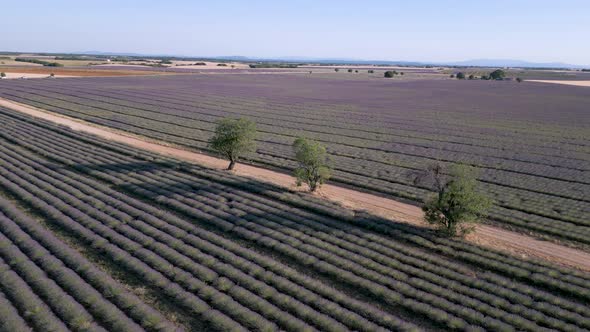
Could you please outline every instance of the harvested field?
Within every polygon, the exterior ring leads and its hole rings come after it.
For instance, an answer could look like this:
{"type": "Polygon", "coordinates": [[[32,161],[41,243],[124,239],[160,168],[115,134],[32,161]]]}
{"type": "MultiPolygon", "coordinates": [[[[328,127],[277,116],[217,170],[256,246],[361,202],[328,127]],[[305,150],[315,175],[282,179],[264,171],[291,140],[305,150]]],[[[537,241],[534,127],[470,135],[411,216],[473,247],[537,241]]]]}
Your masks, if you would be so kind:
{"type": "Polygon", "coordinates": [[[0,321],[13,331],[82,329],[124,331],[235,330],[433,331],[438,330],[589,330],[590,274],[534,260],[522,259],[465,242],[437,237],[428,230],[384,220],[367,214],[357,214],[309,196],[222,172],[192,165],[79,132],[0,107],[0,280],[0,321]]]}
{"type": "Polygon", "coordinates": [[[305,135],[327,143],[335,168],[334,181],[390,196],[419,201],[428,193],[412,183],[411,173],[436,160],[446,163],[464,162],[480,167],[481,188],[497,202],[490,217],[497,225],[587,247],[590,240],[590,180],[588,164],[590,157],[590,115],[587,111],[590,92],[585,88],[533,83],[441,80],[404,81],[384,80],[336,80],[288,75],[239,75],[74,79],[62,79],[58,81],[13,81],[0,83],[0,96],[51,111],[194,149],[205,150],[216,120],[225,116],[247,116],[257,121],[260,132],[258,153],[251,158],[253,162],[288,170],[294,166],[289,145],[298,135],[305,135]]]}

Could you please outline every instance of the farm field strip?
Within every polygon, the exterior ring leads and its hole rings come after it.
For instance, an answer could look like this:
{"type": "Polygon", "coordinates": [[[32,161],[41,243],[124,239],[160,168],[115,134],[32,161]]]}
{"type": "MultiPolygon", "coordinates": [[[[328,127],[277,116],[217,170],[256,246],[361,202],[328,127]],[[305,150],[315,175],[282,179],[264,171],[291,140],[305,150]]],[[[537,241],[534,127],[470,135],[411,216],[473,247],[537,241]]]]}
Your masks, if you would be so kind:
{"type": "MultiPolygon", "coordinates": [[[[501,138],[518,138],[521,131],[537,139],[547,138],[548,142],[563,144],[565,139],[566,144],[588,146],[589,140],[580,135],[571,138],[551,135],[551,131],[544,131],[530,133],[530,127],[505,127],[513,132],[498,130],[497,124],[486,124],[473,118],[467,119],[476,126],[467,128],[460,133],[452,132],[455,123],[447,119],[442,119],[432,111],[428,112],[417,109],[409,109],[418,112],[412,116],[418,121],[433,120],[437,121],[436,125],[424,121],[417,126],[414,121],[402,115],[384,114],[377,112],[386,110],[383,106],[371,105],[372,110],[374,106],[376,110],[367,114],[366,106],[361,108],[338,104],[338,110],[334,109],[335,104],[319,104],[315,102],[309,103],[302,101],[294,104],[285,102],[277,103],[263,98],[257,99],[245,96],[226,96],[221,94],[211,93],[204,94],[196,91],[176,89],[172,91],[166,91],[145,89],[130,95],[130,91],[114,91],[96,89],[92,92],[101,91],[115,95],[132,96],[144,96],[148,99],[180,104],[181,106],[183,101],[192,107],[196,96],[200,104],[216,107],[220,102],[229,104],[235,107],[262,107],[265,113],[288,118],[296,122],[301,122],[301,118],[313,121],[325,121],[324,117],[317,116],[318,111],[334,116],[346,114],[346,118],[337,124],[361,124],[368,119],[374,119],[378,121],[370,132],[378,132],[383,129],[385,134],[396,135],[386,130],[394,125],[404,125],[396,129],[412,131],[421,134],[430,131],[434,133],[441,132],[445,133],[442,139],[457,138],[479,139],[481,143],[485,143],[482,130],[487,131],[501,138]],[[295,104],[299,112],[296,116],[283,113],[292,109],[295,104]],[[353,119],[357,121],[351,123],[353,119]]],[[[553,134],[564,135],[563,128],[557,128],[553,134]]],[[[332,122],[332,126],[338,127],[332,122]]],[[[415,137],[423,137],[419,135],[415,137]]]]}
{"type": "MultiPolygon", "coordinates": [[[[329,326],[333,326],[331,327],[336,328],[341,325],[337,324],[334,324],[335,322],[327,320],[328,321],[324,324],[329,324],[322,327],[325,329],[329,329],[329,326]]],[[[371,325],[367,323],[368,325],[364,327],[365,331],[367,329],[372,330],[371,325]]],[[[279,319],[283,319],[286,320],[288,319],[288,315],[284,314],[282,314],[286,317],[279,317],[279,319]]],[[[54,182],[53,184],[57,186],[59,186],[59,182],[54,182]]],[[[293,328],[297,326],[295,322],[290,323],[295,325],[291,327],[293,328]]],[[[98,187],[100,186],[95,183],[94,182],[94,187],[98,187]]],[[[299,328],[304,328],[303,326],[299,325],[299,328]]],[[[346,318],[348,319],[352,319],[350,316],[346,318]]],[[[2,174],[5,175],[9,176],[8,174],[4,173],[2,174]]],[[[25,175],[25,173],[21,173],[21,175],[25,175]]],[[[24,188],[25,187],[24,183],[22,183],[24,188]]],[[[303,308],[298,309],[303,311],[303,308]]],[[[365,309],[370,311],[370,308],[365,309]]],[[[87,211],[87,213],[92,213],[89,211],[87,211]]],[[[10,150],[4,150],[7,152],[10,150]]],[[[257,287],[261,287],[260,285],[257,287]]],[[[323,303],[324,305],[327,303],[323,303]]],[[[390,325],[392,324],[394,323],[390,323],[390,325]]],[[[194,256],[193,259],[195,259],[194,256]]],[[[243,279],[242,282],[244,282],[243,279]]],[[[387,317],[386,314],[385,317],[387,317]]],[[[14,177],[13,180],[15,179],[14,177]]],[[[91,187],[86,187],[89,188],[91,187]]],[[[113,222],[115,221],[110,221],[113,222]]]]}
{"type": "MultiPolygon", "coordinates": [[[[534,217],[535,224],[531,225],[531,224],[524,223],[517,218],[514,218],[514,213],[508,214],[504,213],[496,214],[497,210],[502,208],[494,209],[494,215],[504,222],[507,222],[511,224],[548,233],[548,234],[563,235],[562,233],[569,231],[568,237],[583,242],[588,238],[582,234],[575,234],[579,232],[584,232],[584,228],[580,228],[572,229],[572,225],[567,223],[563,224],[556,220],[542,220],[547,218],[536,216],[531,216],[534,217]]],[[[531,219],[530,214],[527,218],[525,214],[526,219],[523,220],[531,219]]]]}
{"type": "MultiPolygon", "coordinates": [[[[190,111],[186,109],[172,107],[173,101],[167,101],[165,105],[151,104],[146,104],[145,99],[134,100],[129,96],[126,103],[116,103],[108,100],[113,96],[100,96],[100,99],[88,98],[82,93],[74,95],[69,95],[66,93],[60,93],[59,96],[52,95],[48,96],[29,92],[31,94],[63,101],[68,102],[82,106],[91,106],[98,109],[113,111],[109,106],[120,108],[124,107],[150,113],[154,113],[158,116],[164,115],[179,119],[192,121],[196,120],[191,115],[197,114],[208,117],[200,120],[206,123],[213,123],[222,116],[239,114],[237,109],[232,114],[231,108],[226,105],[221,105],[209,106],[204,109],[199,106],[204,112],[195,112],[198,110],[193,107],[190,111]],[[161,107],[165,107],[177,111],[185,112],[186,116],[176,113],[161,112],[161,107]],[[212,111],[220,112],[218,116],[207,113],[212,111]],[[64,94],[74,98],[67,99],[63,99],[64,94]],[[100,107],[99,104],[107,104],[107,107],[100,107]],[[131,100],[134,104],[128,105],[131,100]],[[146,106],[154,109],[145,109],[146,106]],[[79,99],[78,103],[74,99],[79,99]]],[[[500,159],[527,162],[576,170],[580,168],[587,170],[586,159],[571,158],[572,166],[564,165],[562,159],[567,159],[562,155],[553,155],[541,154],[545,159],[536,159],[532,158],[520,160],[518,155],[512,154],[505,157],[497,155],[502,149],[494,147],[492,154],[480,154],[481,148],[491,148],[488,146],[477,146],[472,143],[466,144],[459,142],[442,141],[437,139],[425,139],[424,137],[395,135],[387,134],[390,139],[371,138],[370,141],[386,143],[392,142],[390,137],[396,137],[397,141],[396,144],[418,148],[423,148],[427,149],[435,147],[430,142],[439,142],[453,144],[458,144],[458,148],[441,148],[441,151],[446,151],[462,153],[468,152],[472,155],[487,157],[491,156],[500,159]],[[561,164],[552,163],[548,163],[547,157],[556,157],[562,161],[561,164]],[[400,137],[404,139],[410,138],[416,140],[424,140],[427,142],[419,143],[407,141],[406,142],[400,141],[400,137]],[[465,147],[477,147],[477,149],[472,149],[464,152],[465,147]]],[[[354,139],[360,139],[360,145],[352,145],[353,147],[372,148],[366,144],[362,144],[362,140],[367,140],[367,138],[362,136],[354,135],[354,132],[363,131],[356,128],[348,134],[341,131],[349,128],[336,127],[327,123],[317,123],[313,124],[306,124],[306,130],[320,135],[330,135],[335,133],[323,130],[327,128],[341,129],[337,135],[354,139]]],[[[257,120],[259,124],[263,124],[266,129],[261,131],[268,134],[274,134],[272,130],[277,117],[272,117],[264,116],[262,122],[257,120]]],[[[302,123],[295,123],[293,127],[283,125],[282,127],[288,129],[299,130],[302,123]]],[[[200,130],[211,131],[209,126],[203,126],[200,130]]],[[[262,118],[250,112],[249,115],[256,119],[262,118]]],[[[330,143],[329,136],[323,140],[330,143]]],[[[365,130],[366,133],[374,134],[374,132],[365,130]]],[[[8,96],[18,97],[17,96],[7,93],[8,96]]],[[[530,147],[528,147],[528,153],[530,153],[530,147]]],[[[241,109],[243,113],[244,104],[241,109]]],[[[119,111],[120,114],[126,114],[119,111]]]]}
{"type": "MultiPolygon", "coordinates": [[[[175,99],[175,100],[171,100],[167,101],[168,103],[173,104],[175,103],[175,101],[176,99],[176,103],[177,101],[178,98],[175,99]]],[[[121,94],[120,93],[122,92],[116,92],[117,93],[121,94]]],[[[115,92],[111,92],[111,93],[115,93],[115,92]]],[[[104,96],[105,95],[101,96],[104,97],[104,96]]],[[[137,94],[136,95],[137,97],[137,94]]],[[[104,98],[103,99],[104,101],[104,98]]]]}
{"type": "MultiPolygon", "coordinates": [[[[182,125],[177,123],[174,125],[182,126],[184,125],[182,125]]],[[[284,144],[286,144],[285,142],[284,144]]],[[[434,158],[433,157],[433,159],[434,159],[434,158]]]]}
{"type": "MultiPolygon", "coordinates": [[[[412,105],[403,105],[409,107],[408,111],[412,112],[412,118],[396,113],[380,113],[389,107],[378,103],[383,99],[373,102],[363,99],[368,104],[347,104],[334,100],[308,99],[301,96],[294,98],[272,98],[268,95],[253,97],[247,87],[242,91],[235,89],[236,94],[229,96],[220,91],[214,90],[197,91],[193,88],[187,88],[175,83],[174,90],[164,89],[160,85],[146,84],[140,90],[134,91],[140,95],[146,95],[149,99],[167,97],[172,96],[177,103],[182,101],[191,103],[195,101],[195,97],[201,97],[206,96],[213,99],[199,101],[211,103],[221,101],[230,102],[236,105],[262,107],[267,111],[280,111],[283,116],[289,116],[281,111],[292,110],[296,106],[304,119],[313,119],[320,120],[324,117],[318,117],[318,111],[334,115],[345,113],[347,117],[343,122],[354,120],[378,119],[380,123],[376,123],[376,128],[387,128],[392,124],[406,123],[411,124],[411,119],[422,120],[437,120],[436,125],[430,122],[425,122],[420,124],[424,129],[437,130],[450,130],[454,128],[453,124],[462,113],[454,112],[442,103],[427,103],[432,110],[426,109],[422,106],[412,105]],[[448,112],[449,118],[439,116],[441,111],[448,112]],[[376,110],[367,114],[367,110],[376,110]]],[[[532,119],[527,119],[526,125],[519,121],[495,119],[482,119],[470,116],[465,119],[474,124],[461,133],[447,133],[453,137],[462,137],[468,134],[477,136],[487,131],[492,132],[500,137],[509,137],[522,133],[538,139],[545,136],[561,143],[570,139],[588,144],[588,139],[583,136],[583,127],[573,129],[567,133],[561,125],[549,125],[540,120],[532,119]],[[530,129],[543,128],[546,130],[534,132],[530,129]]],[[[124,86],[128,89],[114,91],[91,82],[86,87],[95,92],[100,91],[124,95],[133,90],[133,86],[124,86]]],[[[59,87],[68,87],[67,82],[59,87]]],[[[146,79],[141,83],[149,83],[146,79]]],[[[77,88],[85,85],[80,83],[77,88]]],[[[579,101],[584,99],[578,96],[579,101]]],[[[298,117],[291,114],[292,118],[298,117]]],[[[474,112],[480,109],[474,108],[474,112]]],[[[489,92],[488,96],[494,95],[489,92]]],[[[404,87],[400,85],[395,87],[404,87]]]]}
{"type": "Polygon", "coordinates": [[[27,320],[32,320],[31,327],[42,330],[61,330],[65,323],[71,328],[98,330],[112,329],[134,331],[147,330],[175,330],[174,325],[152,308],[146,305],[103,272],[92,265],[85,259],[31,219],[14,217],[18,213],[5,198],[0,198],[0,224],[2,228],[0,235],[0,261],[5,261],[0,289],[4,286],[9,287],[9,283],[3,284],[6,279],[16,277],[14,271],[25,278],[13,281],[19,283],[18,289],[5,289],[6,298],[12,298],[19,313],[27,320]],[[34,291],[41,298],[31,295],[27,298],[25,294],[27,289],[34,291]],[[31,316],[26,315],[27,311],[39,313],[31,316]],[[45,314],[41,308],[47,308],[45,314]],[[35,325],[38,321],[44,325],[35,325]]]}
{"type": "MultiPolygon", "coordinates": [[[[183,99],[177,88],[173,92],[161,91],[153,92],[144,90],[131,92],[93,89],[79,91],[79,87],[59,90],[47,90],[57,86],[44,86],[37,89],[64,94],[68,92],[77,92],[99,96],[103,102],[106,98],[110,99],[120,96],[119,101],[132,101],[140,103],[148,101],[167,103],[159,106],[177,105],[181,107],[186,106],[191,107],[190,111],[194,112],[196,107],[206,106],[208,108],[227,112],[227,110],[244,111],[244,108],[254,114],[260,113],[261,118],[286,120],[298,124],[321,124],[327,128],[348,129],[340,126],[349,123],[350,115],[346,113],[346,117],[337,123],[326,121],[325,117],[317,117],[318,110],[330,116],[337,116],[348,112],[345,105],[338,105],[339,111],[334,111],[334,105],[319,106],[315,105],[311,106],[304,104],[274,106],[272,103],[263,100],[259,102],[249,99],[232,96],[228,99],[227,97],[208,94],[196,93],[191,94],[192,99],[183,99]],[[284,114],[294,106],[298,109],[297,115],[284,114]],[[255,109],[262,106],[263,112],[255,109]],[[107,94],[98,94],[99,91],[107,94]],[[268,112],[272,110],[277,113],[268,112]]],[[[409,120],[405,117],[397,118],[396,122],[389,122],[380,116],[375,118],[377,121],[376,126],[368,130],[360,124],[366,123],[367,115],[365,114],[360,116],[350,129],[361,131],[397,136],[397,131],[404,132],[409,130],[415,134],[409,137],[424,139],[424,133],[430,130],[435,134],[442,131],[445,136],[435,136],[431,139],[458,143],[462,143],[461,138],[469,139],[468,145],[473,145],[473,139],[477,139],[480,144],[485,144],[489,136],[482,136],[481,127],[475,135],[465,136],[469,131],[469,127],[460,133],[453,132],[452,123],[445,127],[440,125],[445,123],[443,119],[435,118],[437,125],[433,127],[421,125],[416,127],[415,121],[409,120]],[[393,124],[396,132],[390,132],[393,124]],[[453,137],[460,139],[448,141],[453,137]]],[[[506,133],[490,127],[492,135],[500,139],[505,135],[510,135],[510,132],[506,133]]],[[[552,143],[564,144],[564,138],[558,141],[552,140],[544,142],[540,147],[547,147],[547,143],[552,143]]],[[[539,136],[537,140],[547,134],[543,131],[538,134],[526,132],[527,136],[539,136]]],[[[514,138],[522,138],[522,136],[512,136],[506,136],[508,143],[514,143],[514,138]]],[[[497,148],[497,146],[488,144],[479,146],[497,148]]],[[[422,120],[433,120],[429,116],[422,120]]],[[[414,116],[420,120],[419,115],[414,116]]],[[[571,143],[575,146],[581,145],[571,143]]]]}
{"type": "MultiPolygon", "coordinates": [[[[557,194],[557,196],[567,197],[565,193],[574,193],[580,189],[571,189],[569,190],[564,190],[563,193],[557,194]]],[[[544,192],[542,191],[544,187],[541,187],[541,189],[532,189],[533,191],[544,192]]],[[[334,153],[335,155],[340,156],[343,154],[338,153],[334,153]]],[[[403,167],[408,168],[412,169],[413,168],[410,166],[405,166],[403,167]]],[[[507,185],[504,183],[498,183],[501,185],[507,185]]],[[[259,149],[259,152],[262,153],[262,149],[259,149]]],[[[350,155],[344,155],[346,157],[350,157],[350,155]]],[[[374,161],[377,163],[381,163],[383,162],[374,161]]],[[[579,197],[584,197],[585,194],[581,194],[583,195],[579,197]]],[[[524,188],[520,187],[520,189],[526,189],[528,188],[524,188]]],[[[575,199],[577,198],[580,199],[577,197],[571,197],[575,199]]],[[[269,151],[266,155],[270,155],[269,151]]],[[[368,157],[366,161],[370,161],[368,157]]],[[[414,165],[413,169],[417,169],[414,165]]],[[[206,142],[203,142],[203,148],[205,143],[206,142]]],[[[345,166],[348,163],[344,163],[345,166]]],[[[514,184],[514,181],[510,182],[514,184]]],[[[515,186],[513,185],[509,185],[513,187],[515,186]]],[[[402,179],[404,178],[403,176],[402,179]]],[[[486,181],[489,182],[491,181],[486,181]]]]}
{"type": "MultiPolygon", "coordinates": [[[[108,142],[107,144],[101,145],[107,148],[113,148],[113,145],[116,145],[118,149],[122,149],[126,147],[116,143],[108,142]]],[[[87,154],[91,156],[96,156],[97,152],[92,149],[92,148],[88,150],[87,154]]],[[[148,158],[148,160],[151,160],[149,156],[151,155],[147,154],[139,154],[143,158],[148,158]]],[[[14,113],[14,116],[23,119],[21,118],[25,117],[26,120],[26,116],[24,116],[14,113]]],[[[52,124],[50,124],[46,125],[50,128],[54,128],[56,126],[52,124]]],[[[138,155],[138,150],[131,150],[133,151],[133,155],[138,155]]],[[[46,144],[44,140],[39,140],[40,145],[41,144],[46,144]]],[[[94,137],[86,135],[87,139],[91,140],[94,137]]],[[[76,136],[80,136],[83,134],[77,133],[76,132],[76,136]]],[[[21,144],[26,144],[26,141],[21,141],[21,144]]],[[[77,146],[75,145],[71,146],[69,147],[73,148],[77,146]]],[[[37,121],[39,120],[34,120],[37,121]]],[[[30,146],[33,147],[35,146],[30,146]]]]}
{"type": "MultiPolygon", "coordinates": [[[[490,156],[491,150],[480,156],[473,156],[471,150],[459,151],[446,151],[443,158],[441,152],[432,152],[436,146],[402,142],[389,146],[354,137],[341,136],[324,131],[318,132],[318,126],[312,124],[305,133],[314,133],[313,137],[327,143],[333,158],[335,169],[334,180],[340,182],[395,196],[421,201],[426,192],[423,188],[415,188],[409,175],[429,161],[441,160],[446,163],[452,163],[458,160],[475,164],[483,168],[480,177],[483,190],[492,196],[500,209],[494,209],[492,216],[496,221],[521,229],[530,229],[540,233],[582,243],[589,242],[584,235],[588,233],[587,222],[590,211],[587,197],[590,192],[587,165],[583,160],[543,156],[510,158],[521,154],[517,150],[499,157],[490,156]],[[501,209],[513,212],[512,216],[501,209]]],[[[56,112],[152,138],[202,150],[207,150],[206,142],[211,133],[215,119],[228,114],[224,109],[232,108],[231,113],[240,111],[229,103],[214,104],[205,106],[172,106],[174,94],[158,102],[141,99],[143,93],[155,93],[148,89],[140,90],[135,97],[124,95],[130,93],[112,92],[116,99],[94,95],[96,91],[81,93],[78,87],[70,91],[60,92],[49,86],[40,88],[36,91],[5,92],[7,97],[56,112]],[[161,112],[162,107],[170,111],[161,112]]],[[[253,158],[254,162],[290,170],[295,166],[290,154],[290,140],[304,132],[281,127],[273,126],[271,121],[258,125],[264,134],[264,139],[260,141],[257,155],[253,158]]],[[[208,104],[211,98],[200,94],[192,105],[202,105],[201,100],[208,104]]],[[[245,114],[255,114],[247,106],[245,114]]]]}
{"type": "MultiPolygon", "coordinates": [[[[373,302],[352,289],[360,289],[381,300],[386,310],[395,314],[402,307],[406,317],[438,326],[451,326],[461,329],[477,327],[532,330],[590,328],[583,325],[590,312],[578,302],[590,297],[587,288],[590,278],[588,274],[533,261],[526,261],[461,242],[433,237],[426,231],[370,218],[354,218],[335,206],[309,200],[307,196],[287,192],[220,172],[187,165],[178,166],[174,161],[116,145],[100,144],[101,140],[45,123],[39,126],[34,119],[22,120],[23,116],[15,113],[14,121],[3,121],[1,126],[5,129],[20,123],[22,136],[13,135],[1,144],[0,153],[3,162],[0,173],[1,187],[12,195],[62,217],[51,219],[80,234],[86,234],[83,239],[104,239],[97,249],[143,260],[153,269],[176,280],[187,293],[197,292],[193,278],[206,278],[204,282],[223,294],[227,293],[245,306],[252,308],[266,319],[254,319],[254,313],[233,308],[232,324],[244,324],[250,328],[277,325],[289,330],[297,328],[297,320],[275,315],[263,302],[253,302],[242,297],[247,293],[234,283],[242,276],[242,288],[258,285],[249,277],[274,286],[273,279],[263,271],[278,263],[273,271],[290,280],[299,280],[298,271],[313,271],[350,293],[352,304],[339,295],[340,302],[353,308],[354,301],[373,302]],[[48,137],[44,141],[25,134],[27,125],[31,131],[44,131],[48,137]],[[175,265],[178,276],[170,275],[162,260],[175,265]],[[215,249],[214,242],[234,243],[215,249]],[[249,257],[251,262],[236,260],[234,256],[249,257]],[[239,269],[248,269],[250,277],[239,273],[239,269]],[[284,273],[280,264],[292,265],[284,273]],[[232,255],[220,258],[231,247],[232,255]],[[256,250],[251,252],[244,248],[244,243],[256,250]],[[466,308],[466,303],[482,313],[466,308]],[[75,216],[77,223],[68,222],[75,216]],[[490,271],[478,270],[486,266],[490,271]]],[[[370,329],[373,323],[388,329],[407,329],[416,328],[399,320],[387,326],[368,311],[359,311],[365,320],[339,320],[349,328],[370,329]]],[[[327,317],[297,310],[294,302],[279,301],[276,305],[292,306],[294,315],[319,328],[334,324],[327,317]]],[[[331,311],[333,307],[317,304],[313,307],[331,311]]],[[[260,284],[251,290],[258,294],[265,288],[260,284]]],[[[214,297],[207,297],[206,301],[218,305],[214,297]]],[[[278,301],[279,297],[269,296],[268,301],[278,301]]]]}
{"type": "Polygon", "coordinates": [[[502,221],[512,225],[528,229],[532,229],[550,234],[553,234],[557,236],[563,236],[564,232],[569,238],[577,240],[583,243],[587,240],[587,236],[575,232],[571,232],[571,225],[566,224],[560,225],[559,221],[549,219],[537,216],[528,216],[518,211],[501,211],[506,209],[499,207],[494,210],[494,215],[500,216],[502,221]],[[521,218],[529,219],[534,218],[535,224],[531,225],[523,222],[521,218]]]}

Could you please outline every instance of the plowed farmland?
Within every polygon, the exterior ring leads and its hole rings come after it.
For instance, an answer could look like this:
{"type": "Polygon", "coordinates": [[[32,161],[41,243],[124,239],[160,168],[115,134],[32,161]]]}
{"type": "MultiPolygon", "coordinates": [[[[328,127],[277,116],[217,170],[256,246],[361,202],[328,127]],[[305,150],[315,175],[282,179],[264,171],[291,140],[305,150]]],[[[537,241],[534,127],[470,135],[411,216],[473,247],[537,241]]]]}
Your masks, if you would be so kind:
{"type": "Polygon", "coordinates": [[[217,330],[356,331],[483,330],[590,330],[590,274],[534,260],[525,260],[457,240],[441,238],[427,230],[351,212],[308,196],[221,172],[187,164],[65,128],[0,107],[0,329],[14,331],[52,331],[217,330]]]}
{"type": "Polygon", "coordinates": [[[495,200],[490,222],[509,228],[586,247],[590,244],[590,112],[590,91],[586,88],[535,83],[439,80],[387,80],[381,79],[347,80],[305,77],[296,75],[251,75],[230,75],[59,79],[0,82],[0,97],[196,150],[207,151],[206,141],[211,137],[216,120],[228,116],[246,116],[256,121],[259,129],[258,150],[250,162],[288,170],[294,167],[290,145],[295,138],[302,135],[317,139],[328,146],[335,172],[333,181],[390,196],[421,202],[428,190],[412,182],[411,174],[436,160],[444,164],[460,162],[479,166],[481,189],[495,200]]]}

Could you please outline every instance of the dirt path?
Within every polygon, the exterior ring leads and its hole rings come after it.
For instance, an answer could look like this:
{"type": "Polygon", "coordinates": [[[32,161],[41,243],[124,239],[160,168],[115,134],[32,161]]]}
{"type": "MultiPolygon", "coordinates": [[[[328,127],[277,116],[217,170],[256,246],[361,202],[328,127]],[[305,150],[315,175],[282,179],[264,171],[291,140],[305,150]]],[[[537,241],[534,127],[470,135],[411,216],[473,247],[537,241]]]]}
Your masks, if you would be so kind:
{"type": "Polygon", "coordinates": [[[575,86],[590,87],[590,81],[588,80],[581,80],[577,81],[571,80],[572,81],[562,80],[526,80],[527,82],[531,82],[546,83],[555,84],[570,85],[575,86]]]}
{"type": "MultiPolygon", "coordinates": [[[[590,271],[590,253],[545,241],[538,240],[528,236],[487,225],[480,225],[468,239],[474,243],[506,251],[521,257],[532,257],[544,259],[560,264],[590,271]]],[[[29,106],[6,100],[0,98],[0,105],[14,110],[70,127],[74,130],[87,132],[104,138],[154,152],[213,168],[223,168],[227,167],[227,161],[202,154],[168,146],[161,142],[157,143],[106,127],[92,125],[83,121],[59,115],[29,106]]],[[[386,218],[416,225],[424,226],[421,208],[390,199],[329,184],[323,186],[321,191],[318,195],[352,209],[361,210],[386,218]]],[[[248,177],[286,187],[295,188],[294,180],[292,176],[266,169],[248,165],[238,164],[235,171],[237,175],[248,177]]]]}

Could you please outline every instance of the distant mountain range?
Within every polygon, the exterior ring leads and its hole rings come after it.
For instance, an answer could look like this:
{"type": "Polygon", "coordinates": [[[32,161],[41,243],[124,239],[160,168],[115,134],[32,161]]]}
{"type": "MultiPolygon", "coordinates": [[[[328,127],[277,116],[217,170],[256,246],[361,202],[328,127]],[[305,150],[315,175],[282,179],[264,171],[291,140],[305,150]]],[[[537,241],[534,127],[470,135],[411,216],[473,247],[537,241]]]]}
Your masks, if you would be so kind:
{"type": "Polygon", "coordinates": [[[562,68],[575,69],[590,68],[590,66],[576,65],[558,62],[532,62],[520,60],[502,59],[476,59],[452,62],[435,62],[413,61],[370,60],[339,58],[322,58],[289,56],[273,57],[220,56],[214,57],[184,56],[179,55],[159,54],[122,53],[94,51],[76,53],[74,54],[114,56],[153,57],[175,57],[180,58],[213,59],[250,62],[293,62],[306,63],[329,64],[384,65],[421,66],[431,65],[435,66],[478,67],[506,67],[529,68],[562,68]]]}
{"type": "Polygon", "coordinates": [[[445,65],[456,66],[466,66],[489,67],[511,67],[534,68],[577,68],[575,69],[587,68],[587,66],[574,65],[565,63],[555,62],[541,63],[524,61],[522,60],[514,60],[492,59],[473,59],[475,60],[470,60],[454,62],[450,62],[444,63],[445,65]]]}

